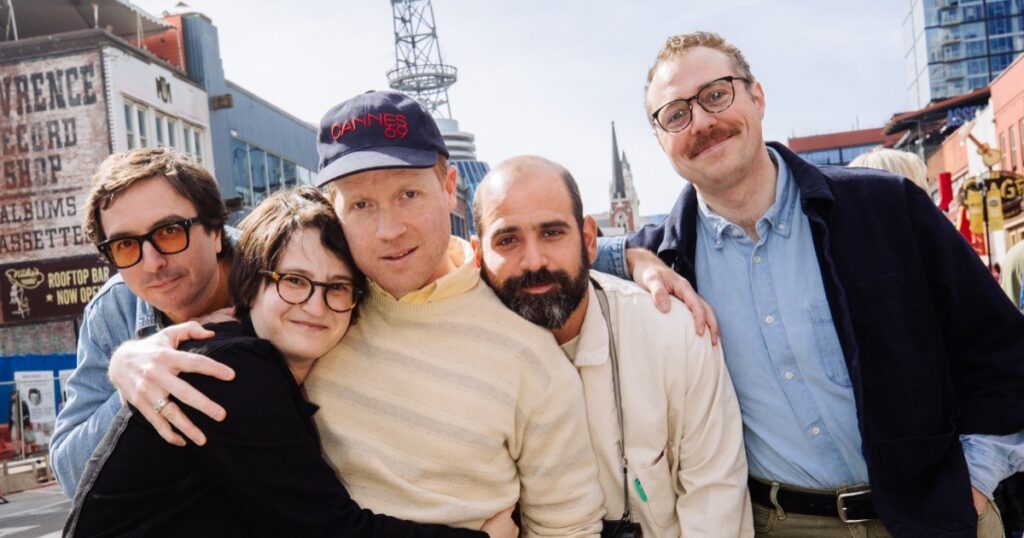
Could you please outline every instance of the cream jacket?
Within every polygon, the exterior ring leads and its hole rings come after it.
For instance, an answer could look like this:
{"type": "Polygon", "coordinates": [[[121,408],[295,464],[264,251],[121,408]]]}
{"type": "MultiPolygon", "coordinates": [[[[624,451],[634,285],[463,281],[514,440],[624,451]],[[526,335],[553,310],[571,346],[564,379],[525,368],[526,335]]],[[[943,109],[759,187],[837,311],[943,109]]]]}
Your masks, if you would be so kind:
{"type": "MultiPolygon", "coordinates": [[[[708,336],[697,337],[690,312],[681,302],[674,302],[669,315],[658,312],[648,293],[631,282],[596,272],[591,273],[606,292],[617,347],[625,427],[629,501],[633,519],[642,525],[646,538],[707,536],[717,538],[753,535],[752,515],[747,487],[747,467],[742,437],[741,417],[735,393],[719,346],[712,346],[708,336]]],[[[607,329],[595,291],[591,284],[587,310],[573,361],[583,382],[590,433],[599,464],[599,477],[605,497],[606,519],[617,519],[623,512],[622,472],[618,452],[619,433],[611,373],[607,329]]]]}

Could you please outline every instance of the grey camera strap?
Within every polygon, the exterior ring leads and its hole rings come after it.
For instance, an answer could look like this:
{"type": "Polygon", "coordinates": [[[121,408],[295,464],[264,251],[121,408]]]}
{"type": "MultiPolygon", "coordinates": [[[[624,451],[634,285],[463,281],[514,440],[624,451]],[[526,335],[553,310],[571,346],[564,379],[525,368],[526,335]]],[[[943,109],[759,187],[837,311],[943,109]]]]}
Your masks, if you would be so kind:
{"type": "Polygon", "coordinates": [[[625,452],[624,427],[624,421],[617,355],[617,351],[607,298],[603,289],[595,279],[591,278],[591,282],[595,289],[601,311],[607,328],[608,336],[609,355],[611,367],[613,387],[619,430],[619,436],[618,451],[621,464],[623,479],[623,492],[624,512],[621,520],[630,521],[630,506],[628,492],[628,462],[625,452]]]}

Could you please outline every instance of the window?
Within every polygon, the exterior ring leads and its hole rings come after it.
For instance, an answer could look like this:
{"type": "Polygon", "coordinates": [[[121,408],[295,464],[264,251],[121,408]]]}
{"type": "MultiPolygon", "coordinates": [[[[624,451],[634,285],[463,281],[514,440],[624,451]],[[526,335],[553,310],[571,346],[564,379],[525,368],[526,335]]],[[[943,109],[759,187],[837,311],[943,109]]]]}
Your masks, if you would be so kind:
{"type": "Polygon", "coordinates": [[[283,182],[284,188],[289,188],[297,185],[297,177],[296,164],[287,160],[283,160],[283,182]]]}
{"type": "Polygon", "coordinates": [[[231,167],[235,194],[241,199],[244,206],[250,207],[253,205],[252,188],[250,177],[250,172],[249,153],[247,144],[235,138],[231,138],[232,168],[231,167]]]}
{"type": "Polygon", "coordinates": [[[137,122],[137,128],[139,147],[148,147],[147,124],[147,112],[145,108],[139,107],[136,108],[137,122]]]}
{"type": "Polygon", "coordinates": [[[281,190],[282,182],[281,158],[268,152],[266,155],[268,178],[268,193],[274,193],[281,190]]]}
{"type": "Polygon", "coordinates": [[[1022,159],[1024,159],[1024,119],[1020,119],[1018,126],[1018,132],[1022,135],[1019,140],[1022,159]]]}
{"type": "Polygon", "coordinates": [[[135,130],[133,118],[134,118],[133,110],[134,106],[125,102],[124,109],[125,124],[127,143],[127,148],[131,149],[135,148],[135,130]]]}
{"type": "Polygon", "coordinates": [[[296,165],[297,175],[297,183],[300,185],[313,185],[316,177],[315,173],[304,167],[296,165]]]}
{"type": "Polygon", "coordinates": [[[144,147],[148,146],[147,123],[148,109],[133,102],[126,100],[124,106],[125,127],[127,148],[132,149],[144,147]]]}
{"type": "Polygon", "coordinates": [[[198,163],[202,163],[203,159],[202,148],[201,131],[198,129],[193,129],[194,149],[194,157],[198,163]]]}
{"type": "Polygon", "coordinates": [[[259,204],[267,195],[267,181],[265,153],[262,149],[250,146],[249,151],[250,164],[253,193],[253,204],[259,204]]]}
{"type": "Polygon", "coordinates": [[[174,119],[166,118],[167,138],[167,146],[173,148],[177,148],[177,123],[174,119]]]}
{"type": "Polygon", "coordinates": [[[165,122],[164,117],[158,114],[155,118],[155,135],[158,148],[159,147],[165,147],[165,122]]]}
{"type": "Polygon", "coordinates": [[[182,122],[182,147],[177,148],[188,154],[198,163],[202,163],[203,159],[203,131],[201,128],[182,122]]]}
{"type": "Polygon", "coordinates": [[[1009,165],[1010,163],[1010,169],[1014,170],[1018,168],[1017,163],[1017,146],[1015,136],[1015,129],[1013,125],[1011,125],[1008,130],[1008,141],[1010,156],[1009,165]]]}
{"type": "Polygon", "coordinates": [[[1009,166],[1007,164],[1007,157],[1008,155],[1006,141],[1006,134],[999,134],[999,149],[1002,155],[1001,166],[1003,170],[1009,170],[1009,166]]]}

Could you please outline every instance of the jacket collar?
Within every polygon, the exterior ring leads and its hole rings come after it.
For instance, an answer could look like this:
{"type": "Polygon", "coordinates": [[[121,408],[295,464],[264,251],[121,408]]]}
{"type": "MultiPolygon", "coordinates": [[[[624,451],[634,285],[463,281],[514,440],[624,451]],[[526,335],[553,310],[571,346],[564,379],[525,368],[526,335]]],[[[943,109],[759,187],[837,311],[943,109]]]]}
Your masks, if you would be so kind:
{"type": "MultiPolygon", "coordinates": [[[[657,254],[662,260],[671,265],[679,262],[679,256],[683,255],[688,262],[692,263],[695,255],[696,231],[697,216],[699,212],[697,194],[692,184],[688,184],[683,190],[667,217],[662,243],[657,247],[657,254]]],[[[816,166],[802,159],[783,145],[776,142],[770,142],[766,145],[775,150],[782,158],[791,171],[798,189],[802,210],[807,214],[812,212],[827,216],[835,200],[831,189],[825,177],[816,166]]]]}
{"type": "Polygon", "coordinates": [[[587,366],[594,366],[606,363],[609,358],[608,331],[593,284],[588,284],[588,305],[583,324],[581,330],[575,358],[571,359],[577,369],[587,366]]]}

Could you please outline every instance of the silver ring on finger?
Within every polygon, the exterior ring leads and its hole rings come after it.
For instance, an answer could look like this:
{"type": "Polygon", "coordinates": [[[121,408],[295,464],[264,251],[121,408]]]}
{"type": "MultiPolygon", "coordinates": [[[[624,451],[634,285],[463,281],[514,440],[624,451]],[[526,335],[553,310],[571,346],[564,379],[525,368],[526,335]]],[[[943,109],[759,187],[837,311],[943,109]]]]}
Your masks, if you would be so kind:
{"type": "Polygon", "coordinates": [[[167,406],[169,402],[163,398],[159,398],[153,405],[153,409],[155,413],[160,414],[163,409],[167,406]]]}

